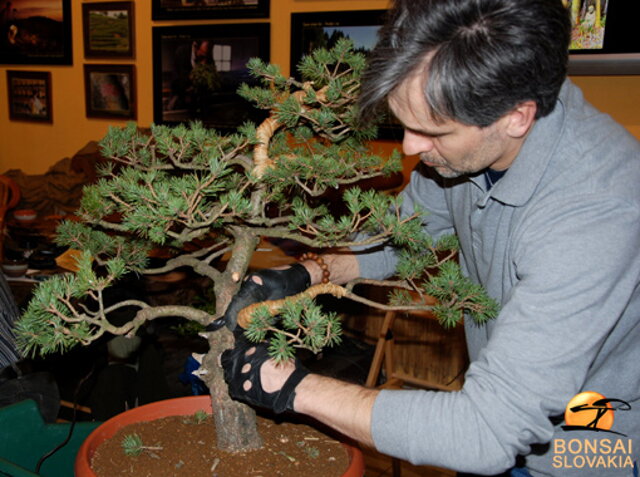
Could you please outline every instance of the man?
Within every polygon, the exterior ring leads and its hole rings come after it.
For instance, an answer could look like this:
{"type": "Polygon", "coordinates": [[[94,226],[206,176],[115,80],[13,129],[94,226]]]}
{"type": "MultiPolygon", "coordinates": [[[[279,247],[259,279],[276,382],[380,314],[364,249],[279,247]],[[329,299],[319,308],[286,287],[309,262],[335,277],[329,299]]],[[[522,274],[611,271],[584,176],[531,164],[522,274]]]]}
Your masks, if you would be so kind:
{"type": "MultiPolygon", "coordinates": [[[[434,236],[455,232],[460,240],[460,260],[464,271],[502,305],[499,317],[481,328],[468,320],[465,329],[471,362],[462,391],[450,393],[415,390],[375,391],[305,372],[296,362],[277,367],[266,356],[263,347],[240,343],[222,357],[232,396],[277,410],[290,409],[309,415],[382,452],[415,462],[479,474],[583,476],[632,475],[640,444],[640,256],[640,144],[621,127],[586,103],[580,92],[566,77],[570,31],[569,13],[558,0],[396,0],[373,54],[363,82],[361,104],[364,118],[386,103],[404,127],[403,152],[420,155],[424,168],[414,172],[403,195],[406,214],[418,205],[430,211],[424,228],[434,236]],[[583,391],[594,391],[629,405],[617,407],[612,432],[562,428],[568,401],[583,391]]],[[[290,293],[279,288],[302,281],[293,277],[308,272],[308,283],[320,282],[322,270],[314,260],[290,269],[252,276],[231,305],[227,320],[246,302],[290,293]]],[[[395,258],[391,249],[324,256],[334,282],[340,283],[356,277],[383,278],[393,273],[395,258]]]]}

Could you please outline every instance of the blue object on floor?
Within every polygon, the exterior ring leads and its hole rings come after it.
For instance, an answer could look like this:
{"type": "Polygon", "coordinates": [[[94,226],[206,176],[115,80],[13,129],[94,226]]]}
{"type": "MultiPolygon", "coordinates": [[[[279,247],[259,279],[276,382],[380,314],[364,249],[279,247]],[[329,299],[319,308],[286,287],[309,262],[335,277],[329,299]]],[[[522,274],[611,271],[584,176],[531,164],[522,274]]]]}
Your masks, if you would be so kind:
{"type": "Polygon", "coordinates": [[[54,449],[67,438],[71,424],[67,423],[46,424],[43,420],[35,401],[29,399],[0,408],[0,475],[9,475],[13,477],[51,477],[72,476],[75,458],[78,450],[84,440],[102,422],[76,422],[72,436],[68,443],[54,454],[45,460],[40,469],[40,473],[36,474],[35,469],[41,457],[54,449]]]}
{"type": "Polygon", "coordinates": [[[208,395],[209,391],[205,383],[192,373],[199,368],[201,364],[191,356],[188,357],[184,365],[183,372],[179,376],[179,380],[184,384],[190,384],[192,395],[208,395]]]}
{"type": "Polygon", "coordinates": [[[515,468],[511,469],[510,473],[510,477],[531,477],[531,475],[527,469],[518,467],[519,468],[515,468]]]}

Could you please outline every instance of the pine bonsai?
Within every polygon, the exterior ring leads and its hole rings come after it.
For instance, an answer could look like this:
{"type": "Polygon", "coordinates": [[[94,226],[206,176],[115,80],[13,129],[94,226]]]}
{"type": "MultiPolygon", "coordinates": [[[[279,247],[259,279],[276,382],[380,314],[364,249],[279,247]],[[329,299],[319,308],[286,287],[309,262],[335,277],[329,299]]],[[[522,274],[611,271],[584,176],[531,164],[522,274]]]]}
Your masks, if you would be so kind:
{"type": "MultiPolygon", "coordinates": [[[[389,174],[402,168],[398,152],[386,159],[370,153],[366,143],[375,136],[375,129],[358,126],[356,104],[365,57],[354,52],[350,42],[342,39],[333,50],[318,50],[303,59],[299,66],[302,81],[284,77],[277,67],[253,58],[248,65],[252,74],[261,80],[260,87],[241,86],[239,94],[269,114],[259,126],[244,124],[235,133],[223,135],[198,123],[173,127],[152,124],[150,133],[141,133],[134,124],[111,129],[100,144],[104,155],[110,159],[96,184],[86,188],[76,220],[62,223],[57,232],[57,242],[82,251],[78,273],[57,276],[41,284],[16,328],[20,348],[26,354],[62,352],[77,344],[88,345],[107,333],[132,336],[148,320],[169,316],[180,317],[205,325],[222,316],[247,272],[251,258],[261,238],[294,240],[313,249],[392,243],[399,251],[400,261],[396,280],[377,283],[396,288],[388,303],[375,303],[354,293],[355,282],[344,286],[321,284],[291,299],[263,304],[239,319],[251,340],[270,340],[271,354],[277,359],[287,359],[297,347],[310,349],[315,352],[340,340],[340,323],[336,315],[325,312],[312,301],[317,294],[329,293],[385,309],[431,309],[447,327],[454,324],[466,313],[481,323],[496,314],[496,304],[478,287],[463,277],[455,260],[456,238],[447,236],[435,242],[421,231],[426,211],[402,217],[399,198],[356,186],[363,179],[389,174]],[[210,280],[215,296],[215,313],[189,306],[152,306],[136,299],[105,306],[102,292],[127,274],[160,274],[185,266],[210,280]],[[157,246],[171,247],[176,255],[159,268],[149,268],[148,251],[157,246]],[[122,326],[113,326],[106,315],[125,306],[138,309],[134,319],[122,326]],[[323,200],[323,193],[341,187],[344,215],[338,216],[323,200]],[[224,264],[219,259],[224,253],[230,257],[224,264]],[[88,299],[99,305],[92,307],[85,306],[88,299]]],[[[211,392],[219,447],[231,451],[261,447],[253,409],[229,398],[217,358],[223,350],[233,346],[234,334],[225,328],[206,334],[211,350],[204,357],[201,376],[211,392]]]]}

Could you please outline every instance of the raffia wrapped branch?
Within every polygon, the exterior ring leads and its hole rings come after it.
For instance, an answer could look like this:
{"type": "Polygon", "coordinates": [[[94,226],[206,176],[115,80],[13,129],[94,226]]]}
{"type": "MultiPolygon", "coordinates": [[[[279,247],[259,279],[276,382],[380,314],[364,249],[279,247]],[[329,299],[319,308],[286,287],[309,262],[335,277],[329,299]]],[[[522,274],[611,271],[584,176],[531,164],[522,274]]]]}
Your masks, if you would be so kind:
{"type": "Polygon", "coordinates": [[[272,316],[278,314],[283,307],[286,301],[298,301],[307,298],[312,299],[319,295],[330,294],[338,298],[342,298],[349,293],[347,289],[341,286],[331,283],[325,283],[312,286],[300,293],[280,300],[270,300],[250,305],[241,310],[238,314],[237,324],[245,330],[251,322],[251,316],[258,307],[266,306],[272,316]]]}
{"type": "MultiPolygon", "coordinates": [[[[262,122],[258,127],[256,131],[256,135],[258,143],[254,148],[254,167],[253,172],[257,178],[261,178],[267,169],[273,165],[274,160],[269,157],[268,151],[270,140],[273,136],[278,128],[282,125],[276,118],[274,114],[272,114],[262,122]]],[[[304,112],[303,102],[304,98],[312,87],[311,83],[308,82],[303,84],[303,89],[297,91],[292,94],[301,106],[304,112]]],[[[326,101],[326,95],[327,85],[316,92],[316,97],[318,101],[322,102],[326,101]]]]}
{"type": "Polygon", "coordinates": [[[254,161],[255,165],[253,171],[257,178],[261,178],[264,174],[267,168],[271,167],[273,161],[268,154],[268,150],[270,139],[281,124],[275,117],[270,116],[264,120],[257,129],[256,135],[257,137],[258,143],[254,148],[254,161]]]}

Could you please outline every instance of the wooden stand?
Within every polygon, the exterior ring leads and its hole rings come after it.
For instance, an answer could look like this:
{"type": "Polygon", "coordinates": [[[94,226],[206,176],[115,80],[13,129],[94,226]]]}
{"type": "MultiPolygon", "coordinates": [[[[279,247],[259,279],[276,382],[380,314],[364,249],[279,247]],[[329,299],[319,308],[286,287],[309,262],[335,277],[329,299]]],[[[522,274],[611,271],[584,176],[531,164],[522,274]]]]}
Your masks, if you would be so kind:
{"type": "MultiPolygon", "coordinates": [[[[397,362],[395,355],[396,341],[393,329],[394,323],[398,317],[398,312],[390,311],[385,314],[381,328],[380,329],[376,347],[366,382],[366,386],[387,389],[399,389],[403,387],[416,387],[446,391],[453,391],[461,389],[463,380],[463,374],[468,362],[464,342],[464,336],[460,337],[461,326],[444,332],[451,334],[451,343],[448,347],[451,353],[447,356],[440,353],[442,346],[435,340],[436,350],[422,349],[425,356],[430,356],[429,361],[437,363],[442,372],[439,374],[451,378],[446,381],[439,381],[428,375],[427,370],[418,369],[414,366],[410,373],[411,363],[404,362],[397,362]],[[385,379],[382,384],[378,384],[383,366],[385,379]]],[[[430,320],[440,326],[432,315],[427,313],[411,313],[412,318],[416,316],[430,320]]],[[[425,361],[424,356],[420,357],[414,350],[404,361],[408,361],[412,358],[422,358],[417,361],[425,361]]]]}

